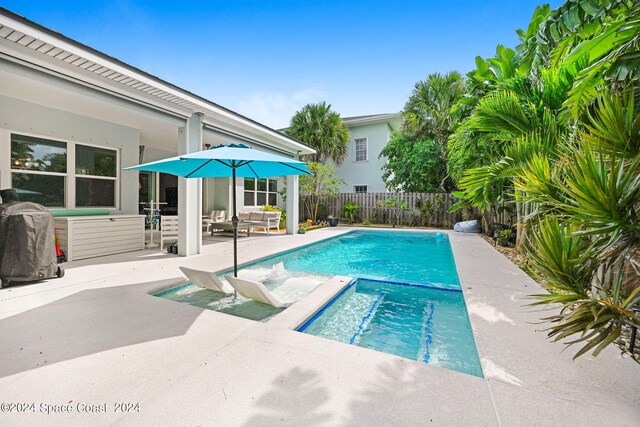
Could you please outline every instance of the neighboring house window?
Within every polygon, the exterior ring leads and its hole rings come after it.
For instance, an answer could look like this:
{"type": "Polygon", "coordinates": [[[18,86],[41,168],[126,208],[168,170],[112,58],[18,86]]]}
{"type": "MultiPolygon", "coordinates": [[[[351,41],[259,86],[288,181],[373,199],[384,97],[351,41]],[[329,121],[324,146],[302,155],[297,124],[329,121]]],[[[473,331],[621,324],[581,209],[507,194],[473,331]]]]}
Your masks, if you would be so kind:
{"type": "Polygon", "coordinates": [[[354,143],[355,161],[368,161],[368,143],[367,138],[357,138],[359,139],[354,139],[354,143]]]}
{"type": "Polygon", "coordinates": [[[98,207],[117,208],[116,196],[118,185],[118,151],[79,144],[16,134],[11,134],[11,177],[12,187],[16,188],[21,200],[35,202],[51,208],[98,207]],[[67,199],[70,194],[75,194],[75,206],[67,206],[67,199]],[[69,164],[68,152],[74,153],[75,164],[69,164]]]}
{"type": "Polygon", "coordinates": [[[263,179],[245,178],[244,183],[244,206],[261,206],[266,205],[277,206],[277,190],[278,184],[276,179],[263,179]]]}
{"type": "Polygon", "coordinates": [[[367,193],[368,191],[368,186],[366,185],[355,185],[354,188],[354,192],[357,193],[367,193]]]}

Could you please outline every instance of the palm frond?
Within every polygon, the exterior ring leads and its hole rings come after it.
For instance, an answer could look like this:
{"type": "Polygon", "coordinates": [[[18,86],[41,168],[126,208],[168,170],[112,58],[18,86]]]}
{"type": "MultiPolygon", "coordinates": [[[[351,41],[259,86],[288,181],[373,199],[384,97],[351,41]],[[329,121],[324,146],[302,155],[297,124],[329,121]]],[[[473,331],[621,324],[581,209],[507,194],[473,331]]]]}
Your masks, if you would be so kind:
{"type": "Polygon", "coordinates": [[[588,111],[588,121],[585,125],[585,130],[581,132],[582,141],[594,150],[599,149],[606,155],[632,159],[640,153],[640,113],[636,112],[635,103],[635,94],[633,90],[626,94],[612,93],[608,91],[594,103],[594,112],[588,111]]]}
{"type": "Polygon", "coordinates": [[[540,220],[535,228],[531,230],[526,246],[528,255],[531,261],[531,268],[537,278],[545,283],[548,290],[563,293],[567,292],[582,298],[587,298],[591,283],[591,279],[597,266],[592,261],[593,254],[588,241],[583,237],[574,234],[570,225],[561,222],[557,217],[548,216],[540,220]]]}

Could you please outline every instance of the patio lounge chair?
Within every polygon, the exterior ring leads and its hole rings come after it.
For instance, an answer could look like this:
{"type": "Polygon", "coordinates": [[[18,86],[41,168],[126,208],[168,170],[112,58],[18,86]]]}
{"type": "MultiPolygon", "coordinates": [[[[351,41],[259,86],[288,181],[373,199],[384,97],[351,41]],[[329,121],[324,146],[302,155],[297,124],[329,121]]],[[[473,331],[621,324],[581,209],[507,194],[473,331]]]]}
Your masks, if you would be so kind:
{"type": "Polygon", "coordinates": [[[274,295],[270,293],[262,283],[254,281],[237,278],[230,275],[226,275],[225,278],[238,293],[244,297],[250,299],[278,308],[284,307],[286,304],[277,299],[274,295]]]}
{"type": "Polygon", "coordinates": [[[233,289],[226,285],[214,274],[210,272],[180,266],[180,269],[190,281],[200,287],[228,294],[233,293],[233,289]]]}
{"type": "Polygon", "coordinates": [[[226,210],[212,210],[207,217],[203,218],[202,222],[205,227],[208,232],[216,223],[225,222],[226,218],[226,210]]]}

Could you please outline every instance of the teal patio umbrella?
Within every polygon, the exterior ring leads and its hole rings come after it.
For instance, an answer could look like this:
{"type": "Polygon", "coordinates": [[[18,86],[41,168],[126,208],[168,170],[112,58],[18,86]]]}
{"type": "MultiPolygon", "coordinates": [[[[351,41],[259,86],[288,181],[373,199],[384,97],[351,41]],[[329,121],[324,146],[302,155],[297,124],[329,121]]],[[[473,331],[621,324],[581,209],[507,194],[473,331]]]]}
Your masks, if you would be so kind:
{"type": "MultiPolygon", "coordinates": [[[[253,149],[243,144],[222,144],[206,150],[173,157],[132,167],[125,168],[125,170],[137,170],[166,173],[186,178],[208,178],[233,177],[234,184],[236,177],[253,178],[266,178],[289,175],[312,175],[308,169],[306,163],[281,156],[253,149]]],[[[232,218],[234,246],[234,276],[237,277],[237,231],[238,219],[236,209],[236,191],[233,191],[233,214],[232,218]]]]}

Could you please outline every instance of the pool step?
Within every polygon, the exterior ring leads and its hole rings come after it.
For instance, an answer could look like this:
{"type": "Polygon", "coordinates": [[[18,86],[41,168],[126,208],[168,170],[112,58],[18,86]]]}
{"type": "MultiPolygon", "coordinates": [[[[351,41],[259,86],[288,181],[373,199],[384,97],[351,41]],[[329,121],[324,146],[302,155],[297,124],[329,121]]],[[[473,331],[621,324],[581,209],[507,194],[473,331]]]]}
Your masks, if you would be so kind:
{"type": "Polygon", "coordinates": [[[377,298],[366,314],[362,319],[355,334],[353,335],[349,341],[349,344],[354,344],[356,341],[366,328],[371,319],[382,302],[386,294],[385,292],[382,292],[377,298]]]}
{"type": "Polygon", "coordinates": [[[305,332],[346,343],[348,343],[357,327],[362,321],[380,294],[371,294],[356,292],[356,287],[354,286],[347,290],[343,297],[331,308],[336,311],[337,315],[333,316],[320,316],[306,328],[305,332]]]}

